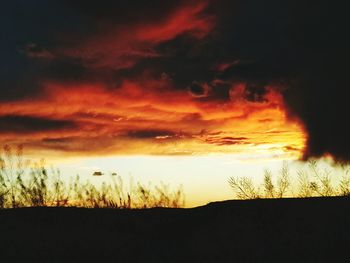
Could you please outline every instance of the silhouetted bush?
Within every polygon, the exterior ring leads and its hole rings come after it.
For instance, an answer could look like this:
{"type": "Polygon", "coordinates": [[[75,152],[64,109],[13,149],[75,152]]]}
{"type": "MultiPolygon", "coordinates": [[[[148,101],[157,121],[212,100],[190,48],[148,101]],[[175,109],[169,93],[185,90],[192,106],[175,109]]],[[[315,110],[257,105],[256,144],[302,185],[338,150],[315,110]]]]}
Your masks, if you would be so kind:
{"type": "Polygon", "coordinates": [[[240,199],[253,199],[260,198],[262,194],[259,194],[259,190],[256,189],[250,177],[239,177],[241,178],[230,177],[229,179],[229,183],[232,188],[235,192],[236,196],[240,199]]]}
{"type": "Polygon", "coordinates": [[[261,187],[254,185],[253,181],[248,177],[230,177],[228,183],[233,190],[236,198],[241,199],[272,198],[295,197],[310,197],[321,196],[325,197],[334,196],[350,196],[350,169],[348,165],[344,165],[341,167],[342,175],[336,187],[332,183],[332,171],[327,169],[320,169],[316,160],[310,160],[307,165],[307,169],[301,169],[297,171],[297,182],[292,186],[290,174],[290,170],[286,162],[284,162],[279,174],[274,182],[271,171],[265,169],[263,182],[261,187]],[[263,192],[259,190],[263,188],[263,192]]]}
{"type": "Polygon", "coordinates": [[[127,188],[124,183],[121,176],[115,176],[115,173],[111,174],[111,183],[102,182],[100,186],[95,185],[88,180],[83,183],[78,175],[67,183],[61,179],[60,170],[52,168],[50,173],[46,168],[44,160],[37,162],[27,164],[29,171],[25,172],[25,167],[23,156],[23,149],[20,145],[14,152],[9,145],[5,145],[3,150],[4,154],[0,156],[0,208],[9,208],[33,206],[54,206],[58,207],[67,206],[72,206],[94,208],[139,208],[162,207],[183,207],[185,203],[183,190],[181,186],[174,190],[170,190],[168,186],[162,182],[158,185],[152,186],[150,183],[147,187],[138,182],[136,188],[131,180],[127,188]]]}

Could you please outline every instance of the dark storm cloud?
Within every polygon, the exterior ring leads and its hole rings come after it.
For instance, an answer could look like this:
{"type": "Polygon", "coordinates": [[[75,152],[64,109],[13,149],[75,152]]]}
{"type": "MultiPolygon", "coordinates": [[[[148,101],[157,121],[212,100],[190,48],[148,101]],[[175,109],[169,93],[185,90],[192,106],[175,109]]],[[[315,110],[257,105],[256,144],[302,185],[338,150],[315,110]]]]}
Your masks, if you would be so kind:
{"type": "Polygon", "coordinates": [[[217,33],[219,37],[213,42],[217,52],[217,59],[230,60],[245,60],[251,63],[233,65],[218,76],[223,79],[234,79],[253,83],[256,91],[251,93],[253,97],[264,92],[264,84],[269,83],[283,84],[285,88],[283,93],[292,116],[296,116],[302,120],[308,134],[307,148],[304,157],[319,156],[329,152],[339,160],[350,160],[350,147],[348,117],[349,112],[347,92],[349,88],[347,69],[348,40],[346,33],[349,22],[342,5],[333,4],[329,1],[258,1],[249,0],[245,1],[222,1],[218,4],[213,0],[213,7],[221,14],[217,33]]]}
{"type": "Polygon", "coordinates": [[[350,160],[350,147],[348,117],[349,112],[347,92],[349,85],[347,74],[348,42],[347,32],[349,24],[345,6],[328,1],[276,1],[272,0],[264,1],[248,0],[244,1],[212,1],[212,8],[220,14],[217,30],[218,38],[213,41],[214,48],[217,52],[217,58],[226,61],[234,60],[251,61],[248,63],[235,65],[220,73],[219,77],[226,80],[230,79],[243,81],[254,84],[254,91],[250,95],[259,98],[263,92],[265,84],[275,84],[285,86],[282,91],[287,103],[291,117],[295,116],[301,119],[308,134],[307,146],[304,157],[319,156],[329,153],[339,160],[350,160]]]}
{"type": "Polygon", "coordinates": [[[65,120],[55,120],[43,118],[28,116],[8,115],[6,116],[0,116],[0,133],[28,133],[45,131],[56,130],[73,129],[77,126],[72,122],[65,120]]]}
{"type": "MultiPolygon", "coordinates": [[[[47,80],[66,82],[87,82],[92,81],[108,83],[111,88],[119,87],[125,79],[138,79],[147,71],[148,78],[160,78],[165,75],[174,89],[187,91],[204,102],[210,100],[221,102],[230,100],[231,83],[246,83],[246,101],[262,102],[269,85],[280,87],[286,101],[291,118],[296,117],[302,121],[308,134],[307,147],[304,158],[330,153],[340,160],[350,160],[348,117],[349,110],[347,93],[348,87],[347,66],[348,40],[346,36],[349,25],[345,8],[330,1],[259,0],[213,1],[195,16],[199,19],[203,16],[215,16],[215,27],[203,37],[194,37],[193,28],[184,30],[169,37],[157,35],[152,39],[147,39],[152,45],[120,54],[111,62],[120,61],[117,67],[109,61],[101,64],[99,60],[111,57],[109,53],[100,55],[105,49],[104,35],[115,29],[120,29],[116,37],[129,33],[122,27],[131,25],[142,30],[142,24],[163,25],[179,7],[192,4],[197,1],[49,1],[16,1],[1,3],[0,19],[1,31],[0,53],[2,61],[0,68],[0,101],[11,101],[40,94],[42,83],[47,80]],[[84,55],[76,55],[82,43],[91,41],[96,35],[98,40],[86,46],[84,55]],[[95,53],[89,53],[97,45],[102,45],[95,53]],[[203,83],[207,83],[207,87],[203,89],[203,83]]],[[[143,138],[172,135],[167,131],[137,131],[130,137],[143,138]]],[[[29,131],[43,121],[34,118],[21,120],[29,131]]],[[[11,120],[1,117],[0,129],[5,129],[11,120]]],[[[114,49],[129,47],[129,43],[114,49]]],[[[16,121],[7,127],[19,125],[16,121]]]]}

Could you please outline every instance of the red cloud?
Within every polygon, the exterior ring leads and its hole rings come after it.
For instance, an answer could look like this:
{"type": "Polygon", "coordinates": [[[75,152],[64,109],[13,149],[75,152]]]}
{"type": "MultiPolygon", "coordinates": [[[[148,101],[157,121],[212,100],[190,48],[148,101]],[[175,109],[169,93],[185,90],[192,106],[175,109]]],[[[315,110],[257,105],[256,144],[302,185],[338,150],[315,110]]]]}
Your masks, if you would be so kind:
{"type": "Polygon", "coordinates": [[[206,16],[200,15],[207,5],[206,3],[202,2],[192,6],[186,6],[175,11],[164,23],[147,25],[138,29],[136,35],[136,39],[140,41],[145,41],[153,43],[157,43],[169,40],[174,38],[179,35],[184,33],[188,33],[192,36],[196,38],[202,38],[208,34],[212,29],[214,24],[214,20],[212,16],[206,16]]]}
{"type": "Polygon", "coordinates": [[[118,69],[129,68],[136,64],[141,59],[160,56],[164,55],[159,53],[154,49],[158,44],[173,39],[182,34],[187,33],[193,38],[200,39],[208,35],[214,26],[214,21],[213,16],[202,14],[207,4],[203,2],[179,7],[163,20],[154,22],[146,20],[143,24],[129,24],[126,26],[117,25],[108,27],[105,31],[101,29],[99,33],[88,37],[85,42],[72,48],[67,48],[58,51],[59,55],[82,59],[86,66],[96,68],[106,68],[118,69]]]}

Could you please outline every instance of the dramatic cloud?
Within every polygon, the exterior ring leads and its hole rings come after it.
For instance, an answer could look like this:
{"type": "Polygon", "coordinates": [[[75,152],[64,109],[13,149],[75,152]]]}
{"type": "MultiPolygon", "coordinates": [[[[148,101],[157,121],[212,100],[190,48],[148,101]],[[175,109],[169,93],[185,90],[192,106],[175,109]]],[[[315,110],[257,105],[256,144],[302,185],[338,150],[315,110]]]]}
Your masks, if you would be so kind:
{"type": "Polygon", "coordinates": [[[73,47],[59,48],[55,51],[58,55],[80,59],[85,66],[91,68],[106,68],[115,70],[133,67],[139,60],[150,58],[154,58],[168,55],[159,53],[155,48],[156,45],[175,38],[181,35],[185,34],[192,38],[201,39],[207,35],[213,26],[213,20],[211,16],[201,16],[200,14],[207,5],[205,2],[197,2],[196,4],[180,6],[170,12],[167,17],[154,21],[150,20],[146,17],[142,23],[135,23],[135,21],[125,21],[112,27],[109,25],[102,28],[98,28],[96,33],[85,37],[82,42],[81,39],[74,41],[73,47]]]}
{"type": "Polygon", "coordinates": [[[22,123],[23,131],[13,129],[1,141],[21,142],[31,149],[63,151],[68,153],[101,154],[143,154],[172,155],[176,154],[189,155],[194,154],[250,152],[267,154],[267,152],[286,157],[298,156],[302,150],[305,140],[303,132],[298,123],[288,122],[285,115],[283,99],[274,88],[268,87],[261,99],[253,101],[247,99],[246,85],[242,83],[232,84],[229,101],[221,102],[211,99],[204,101],[191,95],[187,89],[180,90],[174,89],[171,82],[160,77],[158,80],[152,79],[133,81],[124,81],[122,85],[115,89],[111,89],[103,83],[82,83],[78,84],[44,83],[41,95],[35,99],[4,103],[0,104],[0,112],[7,114],[3,120],[15,114],[25,116],[34,116],[30,128],[27,123],[30,118],[20,117],[26,121],[22,123]],[[289,151],[290,144],[300,151],[289,151]]]}
{"type": "Polygon", "coordinates": [[[135,2],[119,1],[61,1],[26,3],[14,1],[2,5],[0,21],[4,35],[0,48],[4,67],[0,67],[0,143],[23,143],[32,150],[50,150],[76,154],[197,154],[247,152],[268,152],[287,156],[306,157],[330,154],[341,160],[350,160],[347,121],[345,69],[345,23],[340,22],[341,12],[324,1],[300,4],[294,1],[258,0],[218,1],[152,1],[135,2]]]}

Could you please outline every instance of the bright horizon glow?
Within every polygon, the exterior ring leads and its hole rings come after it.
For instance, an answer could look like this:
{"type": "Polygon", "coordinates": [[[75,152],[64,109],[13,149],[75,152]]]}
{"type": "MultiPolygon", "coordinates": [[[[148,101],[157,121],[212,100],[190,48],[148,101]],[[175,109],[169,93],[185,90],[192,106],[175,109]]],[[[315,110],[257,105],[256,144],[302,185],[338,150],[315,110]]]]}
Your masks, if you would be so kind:
{"type": "MultiPolygon", "coordinates": [[[[97,185],[104,181],[108,182],[110,173],[115,172],[122,177],[125,184],[129,184],[131,178],[134,183],[139,182],[148,185],[150,182],[153,186],[163,182],[174,190],[182,184],[186,199],[185,207],[194,207],[204,205],[210,202],[234,199],[234,193],[228,183],[229,177],[234,176],[241,177],[245,176],[251,178],[255,185],[260,185],[263,180],[264,170],[267,169],[273,173],[273,179],[278,175],[284,161],[288,162],[291,172],[291,183],[297,183],[296,171],[306,166],[304,162],[300,162],[295,159],[271,158],[267,157],[258,159],[247,159],[247,155],[241,154],[236,155],[194,156],[124,156],[96,158],[80,158],[56,162],[48,162],[48,165],[52,164],[61,171],[62,179],[66,180],[78,174],[83,181],[88,180],[97,185]],[[104,176],[91,176],[96,171],[104,172],[104,176]]],[[[319,163],[321,167],[330,167],[330,160],[320,159],[319,163]]],[[[336,173],[334,180],[338,178],[336,173]]]]}
{"type": "Polygon", "coordinates": [[[263,163],[259,162],[248,162],[231,155],[223,156],[189,156],[179,157],[147,156],[112,157],[98,158],[89,158],[78,160],[71,162],[69,161],[57,166],[61,171],[63,179],[79,174],[83,180],[87,179],[92,182],[97,184],[102,181],[108,181],[110,173],[115,172],[123,178],[124,182],[128,184],[130,178],[145,184],[151,183],[153,186],[162,182],[174,189],[182,184],[186,198],[186,207],[191,207],[203,205],[210,202],[233,198],[233,193],[227,182],[228,178],[233,175],[244,176],[248,176],[260,181],[264,168],[276,169],[281,166],[282,161],[278,160],[269,160],[263,163]],[[105,175],[98,177],[92,176],[94,171],[102,171],[105,175]]]}

